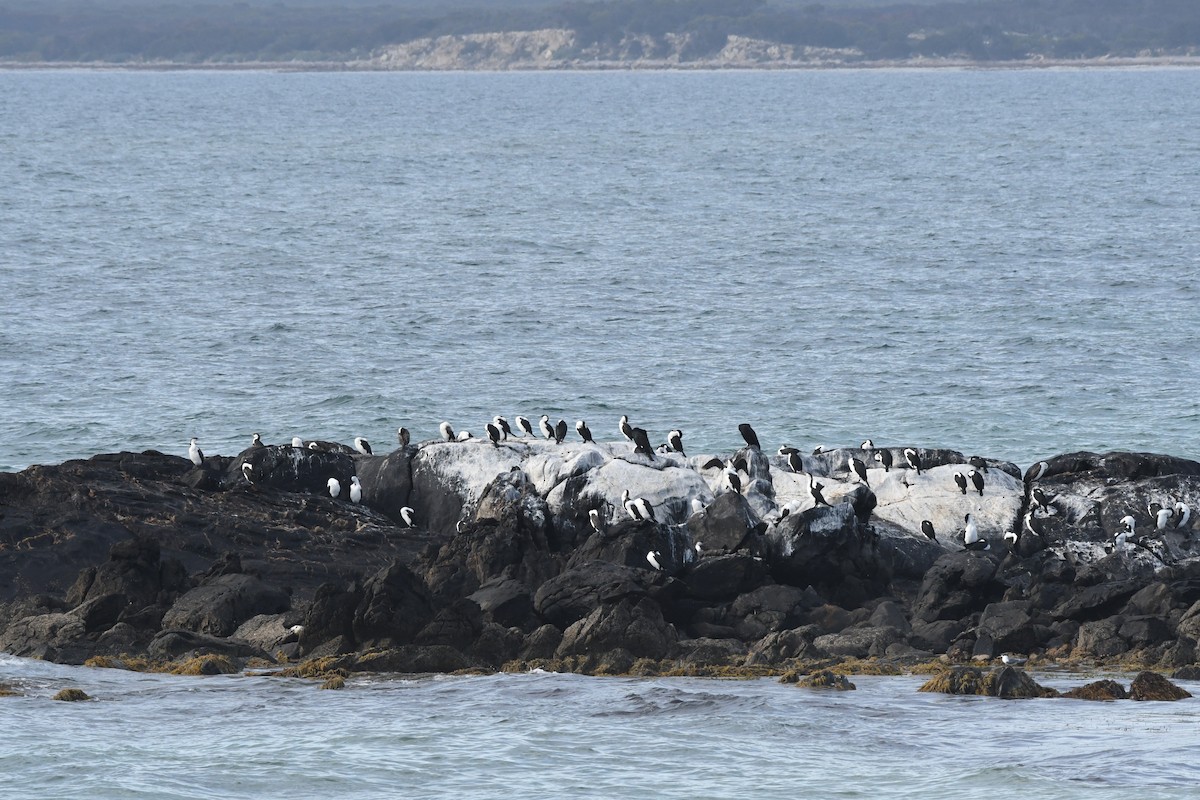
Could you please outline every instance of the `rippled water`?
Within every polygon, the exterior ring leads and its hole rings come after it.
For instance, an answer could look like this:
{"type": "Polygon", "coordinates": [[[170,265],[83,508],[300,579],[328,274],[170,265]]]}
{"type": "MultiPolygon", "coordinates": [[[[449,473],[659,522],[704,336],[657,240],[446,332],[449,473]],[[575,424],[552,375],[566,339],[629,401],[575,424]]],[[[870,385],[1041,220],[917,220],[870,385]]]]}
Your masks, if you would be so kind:
{"type": "MultiPolygon", "coordinates": [[[[1191,798],[1200,777],[1193,755],[1198,701],[1094,703],[1063,700],[1005,701],[918,694],[922,677],[855,677],[856,692],[807,691],[768,680],[634,679],[535,674],[476,677],[354,677],[343,691],[320,691],[313,682],[241,676],[187,678],[62,666],[0,656],[0,682],[17,685],[27,696],[0,698],[5,734],[0,740],[0,795],[16,797],[92,798],[409,797],[467,800],[509,797],[830,798],[977,798],[1001,793],[1043,798],[1191,798]],[[84,689],[94,701],[64,704],[48,699],[65,685],[84,689]]],[[[1084,677],[1039,675],[1041,681],[1060,689],[1081,684],[1084,677]]],[[[1180,683],[1195,694],[1200,685],[1180,683]]]]}
{"type": "Polygon", "coordinates": [[[442,418],[479,433],[492,414],[587,418],[598,435],[613,436],[621,412],[661,436],[679,425],[694,449],[731,448],[739,421],[754,422],[765,444],[936,444],[1025,462],[1076,448],[1129,448],[1200,457],[1200,286],[1200,70],[1148,70],[897,71],[545,74],[359,74],[0,72],[0,378],[0,470],[119,449],[157,448],[182,453],[194,434],[210,452],[236,453],[259,430],[269,442],[301,437],[391,441],[401,423],[430,438],[442,418]]]}

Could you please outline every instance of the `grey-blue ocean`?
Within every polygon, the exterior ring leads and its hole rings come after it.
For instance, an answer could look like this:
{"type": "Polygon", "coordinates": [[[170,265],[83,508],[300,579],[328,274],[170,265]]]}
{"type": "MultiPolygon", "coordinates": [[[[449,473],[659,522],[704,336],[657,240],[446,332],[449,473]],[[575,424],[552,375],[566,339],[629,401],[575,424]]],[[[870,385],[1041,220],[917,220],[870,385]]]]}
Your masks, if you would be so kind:
{"type": "Polygon", "coordinates": [[[386,447],[402,424],[418,439],[435,438],[440,420],[481,435],[492,415],[586,419],[597,436],[615,438],[620,413],[662,441],[673,427],[700,453],[738,446],[737,423],[752,422],[765,445],[937,445],[1026,464],[1061,451],[1131,449],[1200,457],[1200,71],[1185,69],[1115,70],[320,74],[0,71],[0,470],[130,448],[183,452],[194,435],[208,454],[239,452],[258,431],[267,442],[362,437],[386,447]]]}
{"type": "MultiPolygon", "coordinates": [[[[586,419],[598,437],[615,439],[621,413],[661,438],[681,427],[690,452],[734,448],[738,422],[751,422],[765,445],[931,445],[1026,463],[1057,452],[1122,448],[1200,457],[1197,280],[1200,275],[1200,71],[1126,70],[471,74],[0,72],[0,470],[129,448],[185,452],[193,435],[209,454],[239,452],[257,431],[269,442],[366,437],[384,451],[400,425],[431,439],[442,419],[479,434],[492,415],[586,419]]],[[[321,692],[312,683],[241,677],[171,679],[0,658],[0,677],[26,694],[0,700],[0,795],[20,797],[743,797],[975,797],[1014,792],[1049,798],[1193,797],[1199,777],[1189,748],[1198,726],[1194,705],[992,701],[917,695],[918,678],[860,678],[858,692],[827,696],[773,683],[523,675],[465,678],[355,678],[344,692],[321,692]],[[47,699],[65,684],[84,688],[95,702],[60,704],[47,699]]]]}
{"type": "MultiPolygon", "coordinates": [[[[627,798],[978,798],[1011,794],[1055,800],[1194,798],[1200,775],[1194,754],[1198,722],[1194,699],[1174,703],[1055,700],[1008,701],[918,693],[921,677],[855,677],[855,692],[807,690],[769,680],[603,678],[539,673],[465,677],[354,676],[342,691],[322,691],[314,681],[249,676],[180,677],[61,666],[0,655],[0,674],[25,696],[1,698],[0,796],[91,800],[95,798],[331,798],[627,798]],[[65,686],[82,688],[93,700],[55,703],[51,695],[65,686]]],[[[1038,674],[1039,682],[1062,689],[1080,685],[1084,678],[1038,674]]],[[[1200,695],[1200,685],[1182,680],[1180,685],[1200,695]]]]}

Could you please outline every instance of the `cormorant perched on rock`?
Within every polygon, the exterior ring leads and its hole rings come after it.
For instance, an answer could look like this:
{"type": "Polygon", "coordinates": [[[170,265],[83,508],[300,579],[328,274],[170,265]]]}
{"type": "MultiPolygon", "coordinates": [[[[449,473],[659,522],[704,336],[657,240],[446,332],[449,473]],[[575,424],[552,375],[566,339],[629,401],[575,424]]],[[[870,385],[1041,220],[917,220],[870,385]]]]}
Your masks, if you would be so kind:
{"type": "Polygon", "coordinates": [[[584,420],[578,420],[575,425],[575,426],[577,432],[585,443],[594,443],[591,431],[586,424],[584,420]]]}
{"type": "Polygon", "coordinates": [[[254,433],[252,439],[251,447],[255,449],[265,447],[260,434],[258,433],[254,433]]]}
{"type": "Polygon", "coordinates": [[[978,456],[972,456],[968,458],[968,464],[986,474],[988,473],[988,468],[986,460],[978,456]]]}
{"type": "Polygon", "coordinates": [[[534,431],[528,419],[519,415],[514,418],[522,432],[522,436],[528,436],[530,437],[534,436],[534,431]]]}
{"type": "Polygon", "coordinates": [[[672,449],[674,451],[686,456],[683,447],[681,430],[676,429],[669,432],[668,435],[668,443],[672,449]]]}
{"type": "Polygon", "coordinates": [[[974,487],[978,492],[980,496],[983,496],[985,481],[981,472],[977,470],[973,469],[968,473],[968,477],[974,487]]]}
{"type": "Polygon", "coordinates": [[[930,520],[922,520],[921,525],[921,532],[931,540],[936,540],[936,536],[933,524],[930,520]]]}
{"type": "Polygon", "coordinates": [[[456,440],[455,434],[452,428],[448,422],[442,421],[439,426],[439,430],[445,441],[452,442],[456,440]]]}
{"type": "Polygon", "coordinates": [[[966,525],[964,535],[964,549],[976,551],[982,551],[990,549],[990,546],[986,539],[980,537],[977,525],[970,513],[965,515],[966,525]]]}
{"type": "Polygon", "coordinates": [[[360,504],[362,497],[362,491],[361,484],[357,476],[352,476],[349,494],[350,501],[354,504],[360,504]]]}
{"type": "Polygon", "coordinates": [[[802,457],[798,450],[794,450],[787,456],[789,468],[796,473],[800,473],[804,471],[802,457]]]}
{"type": "Polygon", "coordinates": [[[922,472],[922,462],[920,456],[916,450],[911,448],[904,449],[904,456],[911,469],[915,469],[919,476],[922,472]]]}
{"type": "Polygon", "coordinates": [[[598,533],[604,533],[603,523],[599,509],[591,509],[589,512],[589,521],[594,531],[598,533]]]}
{"type": "Polygon", "coordinates": [[[1181,501],[1175,503],[1174,508],[1175,514],[1173,518],[1173,526],[1178,529],[1186,529],[1191,519],[1191,510],[1189,506],[1181,501]]]}
{"type": "Polygon", "coordinates": [[[740,477],[737,472],[733,467],[725,467],[725,476],[730,487],[733,492],[740,494],[742,485],[740,477]]]}
{"type": "Polygon", "coordinates": [[[869,486],[867,478],[866,464],[856,457],[851,457],[850,462],[852,473],[858,476],[862,483],[869,486]]]}
{"type": "Polygon", "coordinates": [[[203,466],[204,457],[202,452],[198,445],[198,439],[194,437],[190,439],[189,454],[189,458],[195,466],[203,466]]]}
{"type": "Polygon", "coordinates": [[[341,491],[341,484],[336,478],[330,477],[327,482],[327,486],[330,495],[333,499],[337,499],[340,495],[341,491]]]}
{"type": "Polygon", "coordinates": [[[622,435],[626,437],[629,441],[634,441],[634,429],[629,422],[627,415],[622,415],[619,421],[619,429],[622,435]]]}
{"type": "Polygon", "coordinates": [[[866,439],[860,444],[860,449],[869,450],[873,450],[874,448],[873,441],[870,439],[866,439]]]}
{"type": "Polygon", "coordinates": [[[884,449],[874,453],[874,459],[879,462],[884,468],[885,472],[889,472],[891,467],[893,464],[893,456],[890,450],[884,449]]]}
{"type": "Polygon", "coordinates": [[[654,460],[653,449],[649,441],[647,432],[641,428],[633,428],[632,435],[632,439],[636,444],[634,452],[645,454],[650,460],[654,460]]]}
{"type": "Polygon", "coordinates": [[[507,442],[507,438],[513,433],[511,427],[505,417],[497,415],[493,419],[493,423],[500,429],[502,440],[507,442]]]}
{"type": "Polygon", "coordinates": [[[549,416],[544,414],[540,416],[539,425],[539,429],[546,440],[553,440],[555,437],[555,432],[554,428],[549,421],[549,416]]]}
{"type": "Polygon", "coordinates": [[[354,447],[358,452],[364,455],[373,455],[372,450],[368,441],[362,437],[355,437],[353,441],[354,447]]]}
{"type": "Polygon", "coordinates": [[[568,425],[564,419],[560,419],[556,424],[554,429],[555,435],[554,437],[556,444],[561,444],[564,440],[568,432],[568,425]]]}
{"type": "Polygon", "coordinates": [[[1039,479],[1045,475],[1049,464],[1045,461],[1040,461],[1028,469],[1024,476],[1024,482],[1028,483],[1039,479]]]}
{"type": "Polygon", "coordinates": [[[811,474],[810,477],[810,493],[814,501],[814,506],[823,505],[832,507],[830,503],[823,497],[823,484],[817,483],[811,474]]]}
{"type": "Polygon", "coordinates": [[[659,551],[649,551],[646,556],[646,559],[655,571],[662,571],[663,569],[660,562],[661,554],[659,551]]]}
{"type": "Polygon", "coordinates": [[[490,441],[494,447],[498,447],[502,437],[502,433],[499,427],[493,423],[487,423],[485,427],[490,441]]]}
{"type": "Polygon", "coordinates": [[[411,438],[409,430],[405,427],[399,427],[397,433],[399,443],[402,447],[406,447],[410,444],[411,438]]]}
{"type": "Polygon", "coordinates": [[[967,488],[967,479],[965,475],[960,472],[956,472],[954,475],[955,482],[960,490],[961,494],[965,495],[967,488]]]}
{"type": "Polygon", "coordinates": [[[748,446],[758,449],[761,449],[758,437],[752,427],[746,423],[742,423],[738,427],[740,433],[748,446]]]}
{"type": "Polygon", "coordinates": [[[1032,509],[1036,510],[1040,508],[1049,511],[1049,503],[1043,490],[1039,487],[1035,487],[1030,491],[1032,509]]]}
{"type": "Polygon", "coordinates": [[[405,506],[400,509],[400,516],[407,528],[411,528],[415,527],[414,518],[415,513],[413,508],[405,506]]]}

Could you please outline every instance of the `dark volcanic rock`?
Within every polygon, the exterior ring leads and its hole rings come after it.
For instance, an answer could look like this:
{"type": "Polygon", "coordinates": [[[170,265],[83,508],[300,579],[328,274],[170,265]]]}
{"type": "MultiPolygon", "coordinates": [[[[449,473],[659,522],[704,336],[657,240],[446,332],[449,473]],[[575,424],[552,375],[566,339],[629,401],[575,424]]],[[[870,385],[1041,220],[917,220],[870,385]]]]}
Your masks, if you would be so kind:
{"type": "Polygon", "coordinates": [[[947,554],[941,557],[926,574],[913,607],[913,618],[926,622],[949,619],[959,619],[975,611],[980,611],[988,604],[999,600],[1004,588],[995,581],[997,563],[990,554],[961,551],[947,554]]]}
{"type": "Polygon", "coordinates": [[[612,604],[605,604],[566,629],[557,653],[561,657],[575,655],[596,654],[623,648],[633,656],[657,659],[663,659],[678,639],[675,628],[664,620],[659,605],[648,598],[627,597],[612,604]]]}
{"type": "Polygon", "coordinates": [[[1105,679],[1074,688],[1062,694],[1063,698],[1079,699],[1093,701],[1107,701],[1128,698],[1128,694],[1122,685],[1112,680],[1105,679]]]}
{"type": "Polygon", "coordinates": [[[778,582],[799,586],[813,586],[821,595],[841,604],[856,606],[883,593],[891,577],[876,545],[875,538],[859,522],[850,503],[839,503],[831,507],[820,506],[790,515],[767,532],[768,559],[772,574],[778,582]]]}
{"type": "Polygon", "coordinates": [[[362,588],[362,598],[354,612],[352,628],[355,641],[363,648],[389,648],[410,643],[434,615],[433,601],[423,581],[399,562],[387,566],[365,581],[362,588]]]}
{"type": "Polygon", "coordinates": [[[291,601],[286,593],[252,576],[241,574],[224,574],[204,585],[191,590],[179,598],[164,615],[162,625],[168,628],[177,628],[220,637],[230,636],[243,622],[259,614],[278,614],[288,610],[291,601]]]}
{"type": "Polygon", "coordinates": [[[975,667],[956,667],[931,678],[918,691],[965,695],[981,695],[1009,699],[1052,697],[1059,696],[1056,690],[1039,685],[1022,670],[1007,666],[985,673],[975,667]]]}
{"type": "Polygon", "coordinates": [[[715,554],[730,553],[744,549],[756,554],[762,553],[760,537],[767,527],[752,510],[748,501],[741,494],[730,492],[722,493],[699,514],[692,515],[688,520],[687,527],[693,541],[700,542],[704,551],[715,554]]]}
{"type": "Polygon", "coordinates": [[[548,622],[562,629],[583,618],[605,603],[615,603],[626,597],[639,598],[647,594],[650,581],[654,579],[654,575],[644,570],[603,562],[592,562],[574,568],[542,584],[535,594],[534,603],[537,613],[548,622]]]}
{"type": "Polygon", "coordinates": [[[692,566],[682,577],[688,596],[710,601],[727,600],[754,589],[771,580],[764,562],[744,553],[720,556],[704,557],[692,566]]]}

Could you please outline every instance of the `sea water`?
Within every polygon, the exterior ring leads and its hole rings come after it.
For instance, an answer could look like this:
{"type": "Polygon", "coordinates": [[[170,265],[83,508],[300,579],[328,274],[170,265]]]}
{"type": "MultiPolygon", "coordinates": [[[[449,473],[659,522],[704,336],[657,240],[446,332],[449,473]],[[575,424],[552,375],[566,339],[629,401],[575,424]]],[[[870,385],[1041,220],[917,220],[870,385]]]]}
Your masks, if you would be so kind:
{"type": "Polygon", "coordinates": [[[419,439],[436,437],[440,420],[481,435],[492,415],[586,419],[597,437],[614,439],[623,412],[660,442],[670,428],[683,428],[689,453],[737,447],[739,422],[751,422],[765,445],[938,445],[1027,464],[1060,451],[1134,449],[1200,458],[1200,70],[1125,70],[871,70],[766,72],[362,73],[0,71],[0,471],[116,450],[158,449],[183,455],[193,435],[208,454],[240,452],[259,431],[267,442],[364,437],[385,451],[403,424],[419,439]]]}
{"type": "MultiPolygon", "coordinates": [[[[27,799],[176,798],[437,798],[481,800],[496,798],[803,798],[979,798],[1009,794],[1057,800],[1194,798],[1200,775],[1194,754],[1200,715],[1194,699],[1173,703],[995,699],[918,693],[924,677],[852,677],[856,691],[808,690],[766,679],[603,678],[543,673],[464,677],[355,676],[339,691],[322,691],[314,681],[243,676],[181,677],[63,666],[0,655],[0,680],[24,694],[0,699],[0,796],[27,799]],[[83,689],[92,700],[70,703],[50,699],[66,686],[83,689]]],[[[1083,684],[1091,677],[1038,674],[1037,679],[1060,690],[1083,684]]],[[[1180,682],[1195,694],[1200,684],[1180,682]]]]}

